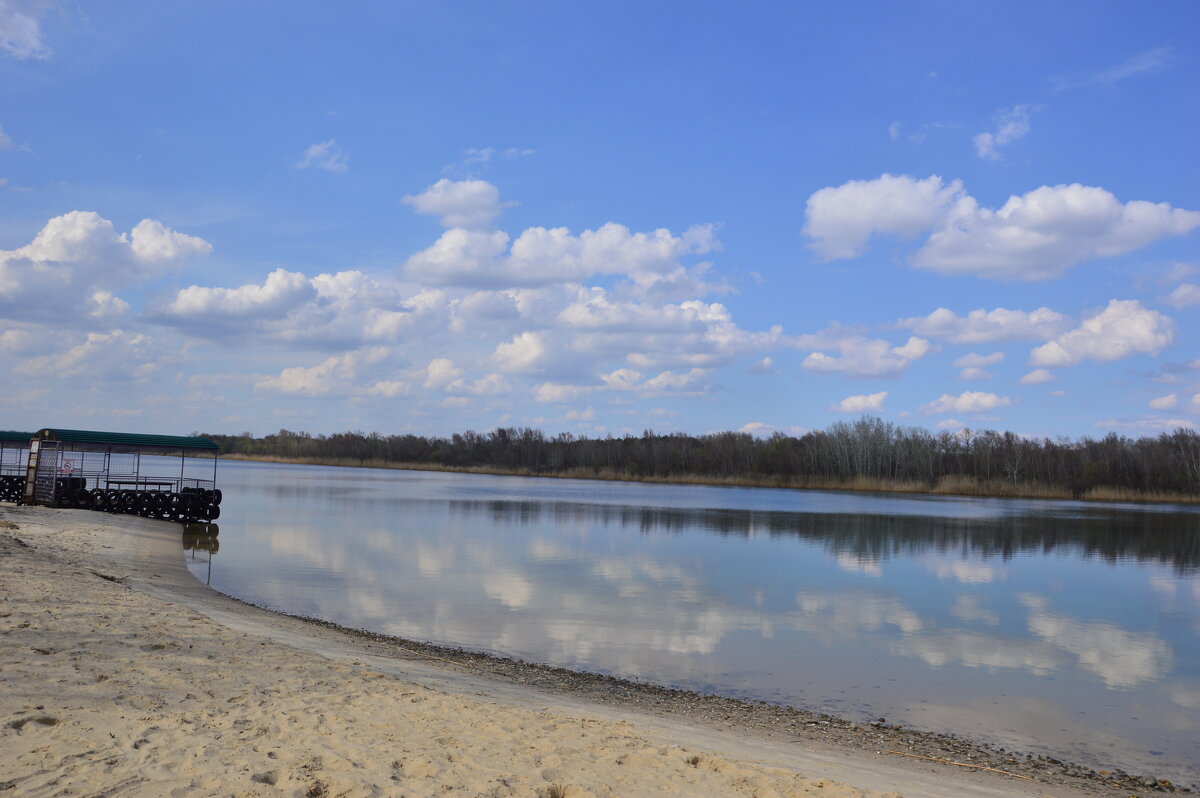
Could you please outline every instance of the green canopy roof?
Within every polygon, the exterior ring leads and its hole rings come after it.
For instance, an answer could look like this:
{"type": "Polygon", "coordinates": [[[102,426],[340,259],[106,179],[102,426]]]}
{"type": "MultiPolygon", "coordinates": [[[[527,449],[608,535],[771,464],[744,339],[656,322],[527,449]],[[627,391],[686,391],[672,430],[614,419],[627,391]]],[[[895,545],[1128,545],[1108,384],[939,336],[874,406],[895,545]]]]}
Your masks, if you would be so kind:
{"type": "Polygon", "coordinates": [[[34,437],[34,433],[30,432],[6,431],[0,429],[0,441],[10,442],[21,441],[27,444],[34,437]]]}
{"type": "Polygon", "coordinates": [[[201,450],[215,451],[219,448],[214,441],[205,437],[138,434],[47,428],[36,433],[36,437],[45,440],[55,440],[67,443],[154,448],[201,450]]]}

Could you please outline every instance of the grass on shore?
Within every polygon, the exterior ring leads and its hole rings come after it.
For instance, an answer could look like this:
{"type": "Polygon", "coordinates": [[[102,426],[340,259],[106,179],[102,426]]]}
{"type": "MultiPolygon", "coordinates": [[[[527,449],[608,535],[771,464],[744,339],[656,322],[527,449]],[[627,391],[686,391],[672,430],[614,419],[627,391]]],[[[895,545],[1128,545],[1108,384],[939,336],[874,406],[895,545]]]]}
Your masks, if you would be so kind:
{"type": "Polygon", "coordinates": [[[968,476],[945,476],[932,485],[922,481],[857,477],[847,480],[819,479],[800,479],[764,476],[758,477],[712,477],[700,475],[674,476],[641,476],[606,469],[598,471],[580,467],[555,471],[543,471],[472,466],[456,467],[426,463],[407,463],[375,459],[296,457],[226,454],[221,459],[293,464],[516,476],[673,484],[874,492],[890,492],[1008,498],[1073,499],[1101,502],[1199,504],[1200,495],[1158,491],[1146,491],[1102,486],[1089,489],[1080,496],[1061,486],[1030,482],[1015,483],[1003,480],[982,481],[968,476]]]}

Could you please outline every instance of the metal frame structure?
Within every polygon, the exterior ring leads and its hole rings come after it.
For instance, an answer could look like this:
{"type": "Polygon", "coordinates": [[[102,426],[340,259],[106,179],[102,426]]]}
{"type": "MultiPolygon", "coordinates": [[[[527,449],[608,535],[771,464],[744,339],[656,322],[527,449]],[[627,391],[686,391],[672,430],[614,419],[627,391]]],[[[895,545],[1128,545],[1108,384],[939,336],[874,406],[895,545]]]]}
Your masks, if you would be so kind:
{"type": "Polygon", "coordinates": [[[216,520],[222,493],[216,488],[217,444],[208,438],[133,434],[46,428],[32,434],[25,447],[28,451],[20,493],[17,498],[21,503],[103,510],[188,522],[216,520]],[[179,457],[178,473],[144,473],[142,456],[151,454],[171,456],[177,452],[179,457]],[[187,462],[190,454],[193,458],[211,456],[213,461],[212,479],[187,477],[187,462]]]}
{"type": "Polygon", "coordinates": [[[15,502],[20,500],[26,471],[29,445],[34,433],[26,432],[0,431],[0,501],[15,502]]]}

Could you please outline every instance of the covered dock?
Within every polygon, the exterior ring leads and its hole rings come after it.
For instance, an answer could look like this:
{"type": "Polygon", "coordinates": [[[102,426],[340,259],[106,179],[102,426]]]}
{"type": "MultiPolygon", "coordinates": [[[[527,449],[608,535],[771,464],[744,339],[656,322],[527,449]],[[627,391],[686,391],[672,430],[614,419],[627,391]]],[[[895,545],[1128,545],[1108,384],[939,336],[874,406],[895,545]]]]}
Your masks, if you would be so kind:
{"type": "Polygon", "coordinates": [[[24,442],[24,462],[17,478],[20,489],[16,499],[22,503],[109,511],[185,522],[214,521],[220,514],[221,491],[216,487],[217,444],[209,438],[194,436],[172,436],[45,428],[34,433],[24,442]]]}

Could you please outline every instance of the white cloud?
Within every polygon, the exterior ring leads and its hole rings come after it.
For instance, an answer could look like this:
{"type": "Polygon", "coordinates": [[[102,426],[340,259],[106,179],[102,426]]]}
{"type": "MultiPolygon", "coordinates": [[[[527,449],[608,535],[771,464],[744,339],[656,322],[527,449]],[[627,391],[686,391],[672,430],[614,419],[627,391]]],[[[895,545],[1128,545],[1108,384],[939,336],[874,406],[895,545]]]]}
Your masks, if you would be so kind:
{"type": "Polygon", "coordinates": [[[193,286],[180,290],[164,311],[164,315],[178,319],[271,319],[282,318],[299,305],[316,297],[318,292],[308,277],[299,273],[278,269],[270,273],[262,284],[247,284],[234,289],[193,286]]]}
{"type": "Polygon", "coordinates": [[[1020,378],[1018,383],[1024,385],[1031,385],[1042,384],[1053,381],[1057,378],[1048,370],[1043,368],[1039,368],[1029,372],[1020,378]]]}
{"type": "Polygon", "coordinates": [[[98,320],[109,320],[127,313],[130,307],[128,303],[106,290],[95,290],[90,298],[93,308],[88,315],[98,320]]]}
{"type": "Polygon", "coordinates": [[[830,406],[830,409],[837,412],[852,413],[879,412],[883,411],[888,392],[884,391],[868,395],[858,395],[850,396],[830,406]]]}
{"type": "Polygon", "coordinates": [[[291,395],[317,397],[352,392],[365,367],[379,362],[387,356],[388,352],[385,348],[378,347],[365,350],[351,351],[330,357],[312,367],[296,367],[286,368],[278,375],[259,380],[255,385],[255,390],[267,390],[291,395]]]}
{"type": "Polygon", "coordinates": [[[804,369],[819,373],[841,373],[855,377],[895,376],[932,350],[929,341],[912,335],[904,345],[894,346],[883,340],[854,336],[833,342],[831,348],[835,348],[841,356],[831,356],[819,351],[811,353],[802,363],[804,369]]]}
{"type": "Polygon", "coordinates": [[[488,227],[505,206],[500,200],[499,190],[492,184],[484,180],[472,179],[458,181],[442,178],[420,194],[404,196],[403,202],[412,206],[418,213],[439,216],[441,224],[446,227],[475,229],[488,227]]]}
{"type": "Polygon", "coordinates": [[[348,156],[337,146],[335,138],[324,142],[313,144],[306,149],[302,157],[294,166],[299,169],[316,168],[342,175],[348,171],[348,156]]]}
{"type": "Polygon", "coordinates": [[[582,410],[571,410],[564,414],[564,419],[568,420],[587,421],[593,421],[596,417],[595,409],[590,406],[582,410]]]}
{"type": "Polygon", "coordinates": [[[1180,285],[1165,298],[1165,301],[1178,309],[1182,309],[1194,305],[1200,304],[1200,285],[1188,283],[1184,283],[1180,285]]]}
{"type": "Polygon", "coordinates": [[[577,282],[602,274],[624,274],[651,286],[655,283],[645,275],[672,275],[680,268],[678,258],[690,254],[703,254],[720,247],[711,225],[696,225],[676,237],[667,229],[634,233],[623,225],[608,223],[595,230],[586,230],[576,237],[566,228],[528,228],[514,241],[506,254],[509,238],[502,232],[470,231],[458,228],[449,230],[433,246],[409,259],[404,268],[409,277],[425,282],[476,285],[532,286],[577,282]]]}
{"type": "Polygon", "coordinates": [[[1155,410],[1170,410],[1175,408],[1178,404],[1178,396],[1174,393],[1152,399],[1149,403],[1149,408],[1155,410]]]}
{"type": "Polygon", "coordinates": [[[1040,280],[1058,276],[1079,262],[1100,257],[1112,257],[1138,249],[1166,236],[1181,235],[1200,225],[1200,212],[1172,208],[1169,204],[1134,201],[1123,204],[1102,188],[1073,184],[1041,187],[1019,197],[1013,196],[998,210],[982,208],[970,197],[959,203],[913,258],[914,266],[946,274],[968,274],[1005,280],[1040,280]]]}
{"type": "Polygon", "coordinates": [[[137,258],[147,262],[170,262],[194,255],[206,255],[212,251],[211,245],[202,239],[170,230],[160,222],[149,219],[143,219],[133,229],[130,236],[132,251],[137,258]]]}
{"type": "Polygon", "coordinates": [[[1196,423],[1187,419],[1152,417],[1137,418],[1108,419],[1095,422],[1094,427],[1109,429],[1116,428],[1130,429],[1142,432],[1155,433],[1166,431],[1172,431],[1179,428],[1196,429],[1196,423]]]}
{"type": "Polygon", "coordinates": [[[822,188],[810,196],[807,203],[805,234],[814,239],[811,247],[826,260],[856,257],[861,254],[870,236],[878,233],[910,237],[932,228],[945,216],[947,207],[962,195],[963,188],[960,180],[946,184],[936,175],[920,180],[906,175],[898,176],[886,174],[875,180],[852,180],[839,186],[822,188]]]}
{"type": "Polygon", "coordinates": [[[420,282],[449,285],[513,285],[518,283],[505,277],[500,257],[506,250],[509,240],[508,235],[502,231],[470,230],[459,226],[448,230],[431,246],[409,258],[402,269],[407,276],[420,282]]]}
{"type": "Polygon", "coordinates": [[[959,395],[945,394],[932,402],[923,405],[919,408],[920,412],[931,415],[955,413],[980,413],[1011,405],[1011,399],[1007,396],[1001,397],[993,393],[967,391],[959,395]]]}
{"type": "Polygon", "coordinates": [[[541,333],[527,331],[516,336],[509,342],[498,344],[492,358],[501,371],[509,373],[529,373],[537,371],[548,356],[548,348],[541,333]]]}
{"type": "Polygon", "coordinates": [[[1145,308],[1136,300],[1121,300],[1113,299],[1104,310],[1086,319],[1081,325],[1032,351],[1030,360],[1034,366],[1070,366],[1089,359],[1099,362],[1107,362],[1138,353],[1156,355],[1174,339],[1174,322],[1159,312],[1145,308]]]}
{"type": "Polygon", "coordinates": [[[32,358],[17,365],[14,370],[19,374],[41,375],[52,374],[57,378],[82,377],[105,382],[139,380],[158,372],[167,364],[175,360],[175,353],[165,351],[164,347],[147,335],[123,330],[113,330],[108,332],[91,332],[80,342],[70,346],[62,352],[32,358]]]}
{"type": "Polygon", "coordinates": [[[443,389],[449,384],[459,379],[464,372],[461,368],[456,367],[451,360],[443,358],[435,358],[429,363],[424,372],[424,387],[428,389],[437,390],[443,389]]]}
{"type": "Polygon", "coordinates": [[[9,318],[24,318],[65,314],[68,321],[76,315],[87,317],[94,309],[93,297],[99,292],[108,292],[133,282],[157,276],[164,268],[190,255],[202,255],[211,251],[211,246],[201,239],[172,231],[154,220],[143,220],[128,234],[118,233],[110,222],[93,212],[73,211],[49,220],[28,245],[14,250],[0,250],[0,313],[9,318]]]}
{"type": "MultiPolygon", "coordinates": [[[[10,150],[14,149],[16,145],[8,134],[7,134],[2,125],[0,125],[0,150],[10,150]]],[[[1,182],[0,185],[4,185],[1,182]]]]}
{"type": "Polygon", "coordinates": [[[1005,356],[1003,352],[997,352],[987,355],[982,355],[975,353],[969,353],[958,358],[954,361],[954,365],[961,368],[960,378],[966,380],[978,380],[991,378],[993,373],[986,371],[983,367],[1001,362],[1005,356]]]}
{"type": "Polygon", "coordinates": [[[43,39],[38,15],[50,6],[40,3],[23,3],[18,0],[0,0],[0,47],[11,56],[20,60],[49,58],[52,52],[43,39]]]}
{"type": "Polygon", "coordinates": [[[911,259],[913,266],[949,275],[968,274],[1002,280],[1038,280],[1056,277],[1083,260],[1126,254],[1167,236],[1182,235],[1200,225],[1200,213],[1144,201],[1120,202],[1105,189],[1077,184],[1040,187],[1021,196],[1013,196],[999,209],[984,208],[955,181],[945,186],[937,175],[919,181],[911,177],[885,174],[874,181],[850,181],[840,186],[820,189],[809,198],[805,231],[814,240],[811,246],[826,259],[857,257],[873,233],[913,236],[925,231],[933,232],[911,259]]]}
{"type": "Polygon", "coordinates": [[[769,357],[765,357],[760,360],[755,362],[749,367],[748,372],[757,375],[775,375],[779,373],[775,367],[773,358],[769,357]]]}
{"type": "Polygon", "coordinates": [[[477,380],[470,381],[459,378],[448,383],[444,389],[446,393],[474,396],[494,396],[512,392],[512,386],[500,374],[492,373],[477,380]]]}
{"type": "Polygon", "coordinates": [[[965,368],[981,368],[987,366],[996,364],[1003,361],[1005,356],[1003,352],[998,351],[987,355],[982,355],[975,353],[970,353],[957,358],[953,363],[956,367],[965,368]]]}
{"type": "Polygon", "coordinates": [[[685,373],[677,373],[665,371],[645,381],[634,389],[644,393],[653,394],[681,392],[685,393],[700,392],[706,392],[709,387],[705,384],[712,371],[711,369],[694,368],[685,373]]]}
{"type": "Polygon", "coordinates": [[[554,403],[561,404],[573,402],[595,390],[597,386],[583,386],[547,382],[534,386],[533,394],[536,401],[542,403],[554,403]]]}
{"type": "Polygon", "coordinates": [[[911,329],[919,335],[946,340],[955,343],[984,343],[1008,340],[1046,340],[1062,332],[1069,323],[1068,317],[1045,307],[1030,312],[997,308],[990,311],[979,309],[971,311],[964,317],[941,307],[926,316],[903,319],[896,323],[897,327],[911,329]]]}
{"type": "Polygon", "coordinates": [[[893,140],[899,139],[902,129],[902,123],[898,122],[892,122],[888,127],[889,137],[893,140]]]}
{"type": "Polygon", "coordinates": [[[997,121],[997,129],[993,132],[981,132],[972,139],[978,156],[985,159],[998,160],[1003,157],[997,148],[1006,145],[1023,137],[1030,131],[1029,115],[1031,108],[1027,105],[1018,105],[1001,113],[997,121]]]}

